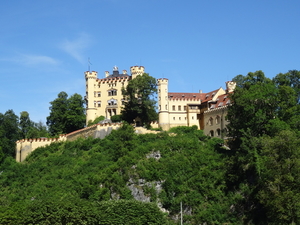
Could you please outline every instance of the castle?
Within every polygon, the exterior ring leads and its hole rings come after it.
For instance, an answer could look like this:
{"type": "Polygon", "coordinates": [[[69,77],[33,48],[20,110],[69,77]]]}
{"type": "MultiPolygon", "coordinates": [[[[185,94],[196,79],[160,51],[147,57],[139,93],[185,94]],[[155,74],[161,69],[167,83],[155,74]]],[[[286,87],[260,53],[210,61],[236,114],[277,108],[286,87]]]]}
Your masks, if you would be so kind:
{"type": "Polygon", "coordinates": [[[204,131],[204,134],[214,137],[226,138],[226,126],[228,122],[225,117],[227,113],[227,106],[231,103],[228,94],[234,91],[236,84],[230,81],[226,82],[226,91],[222,88],[206,93],[198,92],[200,93],[184,93],[168,92],[168,78],[157,79],[158,91],[159,119],[159,125],[163,130],[167,130],[172,127],[181,126],[191,126],[196,125],[200,129],[204,131]]]}
{"type": "MultiPolygon", "coordinates": [[[[222,88],[217,89],[208,93],[186,93],[168,92],[168,78],[157,79],[158,93],[158,105],[159,123],[154,122],[150,125],[154,128],[160,127],[164,130],[168,130],[173,127],[180,126],[192,126],[196,125],[199,129],[203,130],[205,134],[213,137],[226,138],[226,126],[228,122],[225,117],[227,113],[227,106],[231,104],[229,96],[235,89],[236,83],[230,81],[226,82],[226,91],[222,88]]],[[[118,68],[115,66],[111,75],[107,70],[105,73],[105,78],[98,78],[95,71],[88,71],[84,73],[86,82],[86,94],[85,98],[87,107],[86,110],[86,123],[95,120],[98,116],[103,116],[108,120],[111,116],[120,114],[124,100],[122,93],[122,88],[127,86],[128,82],[140,75],[144,74],[145,70],[143,66],[132,66],[130,69],[131,75],[128,75],[126,69],[120,74],[118,68]]],[[[107,135],[114,129],[118,129],[121,124],[96,124],[59,137],[55,139],[42,138],[32,139],[24,139],[16,142],[16,161],[21,162],[33,151],[37,148],[43,146],[48,145],[54,142],[65,141],[71,141],[80,137],[87,138],[85,137],[103,138],[107,135]]],[[[154,132],[141,128],[136,127],[136,133],[145,133],[154,132]]]]}
{"type": "Polygon", "coordinates": [[[105,78],[97,78],[97,72],[88,72],[90,71],[85,72],[86,88],[86,94],[85,98],[87,106],[86,111],[86,125],[90,121],[96,120],[95,119],[100,116],[104,116],[106,119],[110,119],[112,115],[117,115],[121,113],[121,109],[124,102],[122,94],[122,88],[127,86],[128,82],[135,77],[144,73],[144,66],[132,66],[130,69],[131,75],[128,75],[126,70],[123,70],[120,74],[117,66],[113,67],[113,72],[111,75],[107,70],[105,73],[105,78]]]}
{"type": "MultiPolygon", "coordinates": [[[[181,126],[191,126],[196,125],[199,129],[203,130],[206,135],[223,138],[226,137],[226,126],[228,123],[225,118],[227,110],[227,105],[231,103],[227,95],[235,89],[235,82],[226,82],[226,91],[222,88],[206,93],[182,93],[168,92],[168,78],[157,79],[158,91],[158,103],[159,123],[153,127],[161,127],[164,131],[172,127],[181,126]]],[[[130,69],[131,75],[128,75],[126,70],[119,74],[118,67],[114,66],[112,75],[107,70],[105,73],[105,78],[97,78],[97,72],[85,72],[86,86],[86,94],[85,98],[87,103],[86,115],[86,123],[92,121],[101,115],[110,120],[111,116],[120,114],[124,100],[122,94],[122,88],[127,86],[128,82],[135,77],[144,73],[146,69],[142,66],[132,66],[130,69]]]]}

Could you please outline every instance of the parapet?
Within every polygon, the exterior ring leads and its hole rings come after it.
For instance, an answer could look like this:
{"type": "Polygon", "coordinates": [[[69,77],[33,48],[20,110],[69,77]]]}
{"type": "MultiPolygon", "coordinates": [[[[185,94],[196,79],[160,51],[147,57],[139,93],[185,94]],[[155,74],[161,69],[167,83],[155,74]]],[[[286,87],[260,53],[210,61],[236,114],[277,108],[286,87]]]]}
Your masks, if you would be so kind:
{"type": "Polygon", "coordinates": [[[83,74],[85,74],[85,78],[97,78],[97,74],[99,74],[95,71],[87,71],[83,74]]]}
{"type": "Polygon", "coordinates": [[[131,75],[135,75],[135,76],[144,74],[145,68],[142,66],[132,66],[131,69],[130,67],[131,75]]]}
{"type": "Polygon", "coordinates": [[[168,83],[168,79],[166,78],[161,78],[157,79],[157,81],[158,84],[164,83],[168,83]]]}

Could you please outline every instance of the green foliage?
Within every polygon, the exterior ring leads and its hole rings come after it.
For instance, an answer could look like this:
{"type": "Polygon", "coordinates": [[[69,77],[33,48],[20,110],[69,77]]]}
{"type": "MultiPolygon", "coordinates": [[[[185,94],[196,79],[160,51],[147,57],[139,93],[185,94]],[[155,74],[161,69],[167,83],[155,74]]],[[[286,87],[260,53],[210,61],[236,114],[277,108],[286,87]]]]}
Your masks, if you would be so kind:
{"type": "Polygon", "coordinates": [[[15,153],[15,143],[19,138],[20,140],[19,120],[18,116],[12,111],[14,110],[9,110],[5,112],[5,114],[0,113],[0,142],[1,146],[0,153],[0,164],[1,162],[1,157],[3,161],[3,159],[8,156],[13,157],[14,157],[15,153]]]}
{"type": "Polygon", "coordinates": [[[224,156],[217,152],[215,147],[220,139],[203,138],[202,133],[194,128],[177,128],[184,131],[176,135],[163,132],[156,134],[136,135],[132,125],[125,124],[117,130],[113,130],[105,139],[80,139],[70,142],[54,143],[46,147],[37,148],[22,164],[6,159],[0,168],[3,172],[0,177],[0,223],[21,224],[50,224],[54,223],[65,224],[171,224],[156,205],[157,201],[161,202],[162,206],[170,212],[170,216],[178,214],[181,200],[185,210],[184,220],[196,224],[207,222],[207,224],[238,221],[228,210],[233,201],[225,194],[225,182],[224,177],[225,171],[224,156]],[[140,188],[151,199],[152,203],[144,203],[133,200],[133,195],[128,186],[130,182],[134,182],[136,187],[142,181],[140,188]],[[157,159],[152,156],[160,153],[161,158],[157,159]],[[163,189],[156,189],[158,183],[163,189]]]}
{"type": "Polygon", "coordinates": [[[51,105],[50,110],[50,114],[47,118],[47,123],[50,132],[53,136],[65,133],[69,133],[76,130],[83,128],[85,124],[85,110],[83,106],[84,105],[84,101],[81,95],[77,94],[72,95],[69,99],[67,93],[63,92],[59,92],[58,97],[54,101],[50,102],[51,105]]]}
{"type": "Polygon", "coordinates": [[[116,122],[121,122],[122,120],[122,116],[120,115],[114,115],[112,116],[111,117],[111,121],[115,123],[116,122]]]}
{"type": "Polygon", "coordinates": [[[284,74],[279,74],[272,80],[265,77],[261,70],[254,73],[250,73],[246,76],[240,75],[233,79],[238,82],[235,92],[230,96],[233,103],[228,110],[229,130],[229,134],[232,138],[228,142],[231,149],[228,160],[227,177],[227,184],[228,190],[236,196],[235,211],[244,217],[244,221],[248,223],[261,224],[295,224],[299,223],[298,187],[298,174],[297,176],[299,158],[298,149],[298,140],[300,114],[299,107],[299,71],[294,70],[284,74]]]}
{"type": "Polygon", "coordinates": [[[89,120],[91,121],[88,121],[88,126],[90,126],[98,123],[104,120],[106,118],[104,116],[100,116],[98,117],[93,121],[89,120]]]}
{"type": "Polygon", "coordinates": [[[122,118],[129,123],[133,123],[137,118],[141,121],[141,125],[149,126],[150,122],[157,120],[158,116],[156,110],[156,102],[154,98],[157,91],[156,84],[156,79],[145,72],[143,75],[138,75],[136,78],[129,81],[127,87],[122,89],[122,93],[124,97],[125,101],[125,105],[121,112],[122,118]]]}
{"type": "Polygon", "coordinates": [[[300,187],[300,142],[299,135],[292,131],[285,130],[277,134],[274,138],[267,137],[261,138],[262,152],[262,156],[261,181],[262,185],[258,195],[261,203],[266,206],[269,224],[300,224],[300,193],[299,195],[300,187]]]}

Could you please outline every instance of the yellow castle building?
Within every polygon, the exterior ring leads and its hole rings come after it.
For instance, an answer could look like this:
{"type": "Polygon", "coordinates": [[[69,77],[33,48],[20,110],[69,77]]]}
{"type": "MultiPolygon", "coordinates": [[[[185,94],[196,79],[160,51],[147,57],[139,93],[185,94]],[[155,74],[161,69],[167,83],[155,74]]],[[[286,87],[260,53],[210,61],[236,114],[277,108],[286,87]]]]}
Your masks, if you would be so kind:
{"type": "Polygon", "coordinates": [[[92,121],[98,117],[103,115],[106,119],[110,119],[114,115],[119,115],[124,101],[122,94],[122,88],[127,86],[128,82],[132,79],[139,75],[142,75],[145,71],[144,66],[131,66],[130,71],[131,75],[128,75],[126,70],[123,70],[120,74],[117,66],[113,67],[113,73],[111,74],[106,70],[104,78],[97,78],[98,74],[94,71],[90,72],[90,71],[85,72],[86,88],[86,94],[85,99],[87,103],[86,114],[86,125],[90,120],[92,121]]]}
{"type": "MultiPolygon", "coordinates": [[[[186,93],[168,92],[168,84],[169,80],[165,78],[157,79],[158,95],[158,109],[159,119],[158,124],[152,123],[153,127],[160,127],[164,130],[168,130],[172,127],[181,126],[191,126],[196,125],[199,129],[204,130],[204,134],[216,137],[226,137],[226,126],[229,122],[225,119],[227,112],[227,106],[230,104],[229,93],[233,92],[236,84],[230,81],[226,82],[226,89],[220,88],[207,93],[202,93],[202,90],[197,93],[186,93]]],[[[129,81],[139,75],[145,74],[145,68],[142,66],[132,66],[130,69],[130,76],[125,69],[120,74],[118,67],[114,66],[112,74],[105,70],[104,78],[98,78],[98,73],[94,71],[89,71],[85,72],[86,86],[86,94],[85,98],[87,103],[86,116],[86,123],[95,119],[100,116],[104,116],[106,119],[110,119],[112,115],[120,115],[124,101],[122,93],[122,88],[127,86],[129,81]]]]}
{"type": "Polygon", "coordinates": [[[235,90],[236,83],[230,81],[226,82],[226,91],[222,87],[208,93],[202,93],[202,90],[197,93],[184,93],[168,92],[168,79],[162,78],[157,80],[158,90],[159,125],[163,130],[167,130],[172,127],[181,126],[191,126],[196,125],[199,129],[204,130],[204,134],[214,137],[218,137],[222,138],[226,137],[226,126],[228,122],[225,117],[227,113],[227,107],[230,103],[229,95],[227,95],[235,90]]]}

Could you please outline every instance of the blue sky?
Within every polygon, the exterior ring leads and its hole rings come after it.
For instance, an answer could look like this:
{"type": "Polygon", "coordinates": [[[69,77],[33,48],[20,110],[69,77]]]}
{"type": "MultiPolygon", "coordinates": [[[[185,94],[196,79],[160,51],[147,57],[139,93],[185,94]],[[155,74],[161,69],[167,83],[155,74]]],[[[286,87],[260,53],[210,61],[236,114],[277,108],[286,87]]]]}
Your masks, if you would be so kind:
{"type": "Polygon", "coordinates": [[[45,122],[49,112],[50,101],[54,100],[59,92],[64,91],[71,95],[75,93],[85,95],[84,73],[88,68],[88,57],[92,63],[91,70],[98,71],[99,77],[104,77],[104,71],[112,71],[113,66],[117,65],[121,71],[135,65],[143,65],[147,73],[156,78],[169,78],[169,92],[197,92],[201,89],[204,93],[225,86],[225,82],[240,74],[261,70],[269,77],[273,77],[280,72],[284,73],[292,69],[299,69],[300,11],[300,0],[280,0],[184,0],[87,0],[83,1],[65,0],[11,0],[1,2],[0,13],[0,25],[1,29],[0,42],[0,112],[4,113],[9,109],[13,109],[18,116],[21,111],[28,111],[32,120],[45,122]]]}

